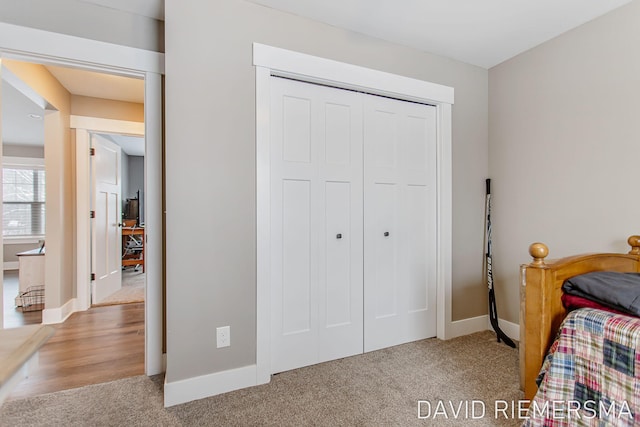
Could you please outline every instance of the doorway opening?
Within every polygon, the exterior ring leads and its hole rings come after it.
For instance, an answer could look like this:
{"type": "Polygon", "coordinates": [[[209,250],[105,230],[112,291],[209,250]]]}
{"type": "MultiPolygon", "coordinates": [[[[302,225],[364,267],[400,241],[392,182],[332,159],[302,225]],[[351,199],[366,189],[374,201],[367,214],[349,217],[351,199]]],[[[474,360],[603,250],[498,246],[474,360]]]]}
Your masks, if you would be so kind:
{"type": "MultiPolygon", "coordinates": [[[[84,69],[144,80],[144,124],[141,131],[132,132],[145,135],[145,197],[146,201],[145,230],[146,241],[145,256],[146,282],[144,320],[144,367],[146,375],[154,375],[164,372],[164,340],[163,315],[164,311],[163,224],[163,171],[162,76],[164,72],[164,54],[120,45],[113,45],[87,39],[25,27],[0,23],[0,61],[3,65],[8,60],[29,61],[84,69]]],[[[59,322],[73,312],[87,309],[78,302],[79,288],[74,291],[61,293],[53,296],[57,303],[44,321],[51,323],[59,322]]],[[[86,210],[80,218],[72,212],[69,216],[75,219],[76,225],[90,218],[86,210]]],[[[47,219],[47,239],[55,230],[52,223],[47,219]]],[[[80,270],[71,275],[68,282],[74,284],[80,270]]],[[[45,115],[45,120],[60,120],[58,115],[45,115]]],[[[76,254],[88,250],[76,243],[76,254]]],[[[56,270],[54,274],[59,276],[60,272],[56,270]]],[[[47,163],[50,158],[47,152],[47,163]]],[[[121,133],[131,133],[125,130],[121,133]]]]}
{"type": "MultiPolygon", "coordinates": [[[[144,131],[140,135],[96,134],[91,136],[117,148],[118,156],[112,164],[106,163],[116,174],[113,178],[119,190],[111,205],[109,222],[114,224],[117,235],[100,235],[94,232],[87,236],[91,254],[99,254],[103,248],[112,248],[110,264],[118,274],[114,275],[113,292],[104,292],[100,296],[93,280],[93,301],[111,306],[123,303],[139,303],[127,308],[107,307],[64,315],[56,306],[67,298],[80,295],[80,288],[90,285],[81,277],[75,276],[74,267],[87,253],[73,240],[79,216],[75,208],[93,195],[92,209],[96,209],[96,193],[78,192],[76,182],[80,177],[74,164],[78,155],[77,132],[71,124],[71,117],[96,117],[107,121],[124,120],[138,124],[140,129],[144,129],[144,80],[71,68],[13,60],[3,60],[3,81],[11,82],[2,99],[4,156],[3,169],[3,247],[8,248],[29,242],[37,247],[19,247],[20,252],[5,249],[7,268],[18,267],[6,272],[7,284],[3,285],[6,327],[37,323],[59,323],[55,340],[62,353],[48,352],[45,347],[41,353],[41,366],[15,390],[16,397],[49,392],[144,373],[145,275],[136,277],[135,295],[124,298],[111,295],[122,289],[120,231],[125,203],[119,195],[132,199],[131,192],[144,196],[144,131]],[[21,104],[16,93],[36,100],[35,106],[44,105],[41,111],[21,109],[19,114],[41,125],[36,136],[29,134],[28,121],[22,127],[14,117],[21,104]],[[108,320],[115,317],[128,319],[114,328],[108,320]],[[131,162],[135,191],[129,189],[131,162]],[[132,331],[136,332],[136,340],[128,339],[132,331]],[[99,369],[104,363],[112,367],[108,370],[99,369]],[[40,299],[34,303],[34,289],[40,299]],[[19,259],[12,265],[11,255],[19,259]],[[87,365],[82,359],[96,361],[87,365]],[[119,349],[107,353],[104,348],[119,349]],[[65,380],[58,377],[64,370],[65,380]],[[50,205],[45,206],[45,193],[50,205]],[[123,352],[133,357],[122,358],[123,352]],[[49,185],[45,186],[45,177],[49,178],[49,185]],[[53,224],[45,230],[45,222],[53,224]],[[61,371],[60,363],[68,367],[61,371]]],[[[86,310],[70,298],[73,311],[86,310]]],[[[99,219],[99,215],[91,226],[95,232],[99,219]]],[[[87,150],[83,154],[88,160],[92,153],[87,150]]],[[[91,270],[97,272],[94,258],[91,270]]],[[[136,218],[136,225],[141,225],[140,218],[136,218]]]]}
{"type": "Polygon", "coordinates": [[[91,271],[95,276],[91,286],[91,306],[98,306],[144,302],[145,280],[145,246],[144,149],[144,136],[101,133],[90,133],[91,203],[91,211],[95,213],[92,223],[91,241],[92,263],[91,271]],[[117,220],[102,224],[103,220],[108,220],[108,214],[102,210],[108,210],[109,197],[103,197],[105,189],[114,189],[118,194],[113,199],[117,220]],[[109,170],[108,158],[119,159],[119,163],[109,170]],[[106,268],[110,262],[113,257],[113,266],[110,270],[106,268]],[[110,171],[118,176],[109,176],[110,171]],[[110,242],[114,247],[107,247],[110,242]],[[116,187],[110,182],[117,183],[116,187]]]}

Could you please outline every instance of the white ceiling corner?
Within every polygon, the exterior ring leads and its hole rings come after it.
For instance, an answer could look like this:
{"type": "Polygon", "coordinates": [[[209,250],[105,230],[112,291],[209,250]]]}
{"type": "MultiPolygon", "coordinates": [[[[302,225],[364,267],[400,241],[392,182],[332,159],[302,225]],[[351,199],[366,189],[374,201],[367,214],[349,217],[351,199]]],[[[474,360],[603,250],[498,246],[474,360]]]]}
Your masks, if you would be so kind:
{"type": "Polygon", "coordinates": [[[623,5],[632,0],[399,0],[344,0],[338,1],[304,0],[247,0],[255,3],[367,35],[479,66],[489,68],[623,5]]]}
{"type": "Polygon", "coordinates": [[[123,152],[130,156],[145,156],[145,141],[144,137],[136,136],[125,135],[115,134],[100,134],[104,137],[108,139],[116,144],[120,146],[123,152]]]}
{"type": "Polygon", "coordinates": [[[71,68],[47,65],[46,67],[49,71],[71,94],[99,98],[138,103],[144,103],[144,80],[128,77],[82,70],[71,68]]]}

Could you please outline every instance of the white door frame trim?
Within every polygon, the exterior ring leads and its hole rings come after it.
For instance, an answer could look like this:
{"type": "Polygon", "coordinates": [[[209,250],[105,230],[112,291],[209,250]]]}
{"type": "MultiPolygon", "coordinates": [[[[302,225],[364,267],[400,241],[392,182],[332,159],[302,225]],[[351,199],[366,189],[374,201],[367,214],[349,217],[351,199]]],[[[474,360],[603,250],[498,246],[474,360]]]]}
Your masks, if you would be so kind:
{"type": "Polygon", "coordinates": [[[90,148],[90,134],[101,132],[132,135],[144,137],[144,124],[139,122],[122,121],[71,115],[70,120],[70,127],[76,131],[76,244],[77,249],[76,262],[76,297],[77,301],[76,310],[81,311],[89,309],[91,305],[91,282],[90,278],[91,270],[91,230],[88,212],[91,208],[91,181],[89,152],[90,148]]]}
{"type": "Polygon", "coordinates": [[[136,77],[141,77],[141,73],[151,73],[164,74],[164,54],[157,52],[99,41],[0,22],[0,51],[5,57],[32,62],[45,62],[49,64],[57,64],[65,66],[79,66],[85,69],[92,69],[96,71],[109,72],[136,77]]]}
{"type": "Polygon", "coordinates": [[[161,76],[164,72],[164,54],[146,50],[4,23],[0,23],[0,57],[32,62],[67,66],[145,79],[145,118],[144,129],[146,149],[145,160],[145,193],[147,210],[146,221],[146,239],[145,268],[147,276],[145,307],[145,369],[147,376],[164,372],[162,348],[162,312],[163,308],[162,285],[162,229],[162,89],[161,76]]]}
{"type": "Polygon", "coordinates": [[[437,106],[437,222],[437,336],[441,339],[448,339],[451,333],[452,186],[451,107],[454,101],[454,90],[450,87],[300,53],[270,46],[253,43],[253,63],[256,73],[256,182],[257,192],[256,207],[257,245],[256,344],[256,383],[261,384],[269,382],[271,373],[270,348],[270,254],[270,164],[269,160],[270,144],[270,76],[277,76],[391,97],[403,100],[426,103],[437,106]]]}

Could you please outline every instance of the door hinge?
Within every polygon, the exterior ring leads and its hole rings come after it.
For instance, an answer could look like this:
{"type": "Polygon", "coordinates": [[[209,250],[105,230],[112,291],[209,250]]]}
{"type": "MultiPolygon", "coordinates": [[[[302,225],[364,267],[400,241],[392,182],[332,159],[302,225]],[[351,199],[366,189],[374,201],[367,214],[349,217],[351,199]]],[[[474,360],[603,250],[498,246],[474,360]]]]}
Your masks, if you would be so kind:
{"type": "Polygon", "coordinates": [[[95,273],[91,273],[90,281],[91,279],[91,281],[95,281],[96,280],[95,273]]]}
{"type": "Polygon", "coordinates": [[[95,218],[95,211],[93,210],[91,211],[90,212],[90,218],[93,218],[91,219],[95,218]]]}
{"type": "Polygon", "coordinates": [[[90,156],[95,156],[95,148],[90,148],[90,156]]]}

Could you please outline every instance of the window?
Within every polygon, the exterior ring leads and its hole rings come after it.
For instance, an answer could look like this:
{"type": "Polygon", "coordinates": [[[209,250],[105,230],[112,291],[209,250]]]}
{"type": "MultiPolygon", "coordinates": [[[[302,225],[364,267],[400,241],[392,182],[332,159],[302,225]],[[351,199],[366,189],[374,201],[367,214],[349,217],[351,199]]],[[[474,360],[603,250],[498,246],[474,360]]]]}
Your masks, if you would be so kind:
{"type": "Polygon", "coordinates": [[[45,174],[44,167],[40,165],[15,165],[5,162],[3,169],[3,237],[27,237],[44,236],[45,232],[45,174]]]}

